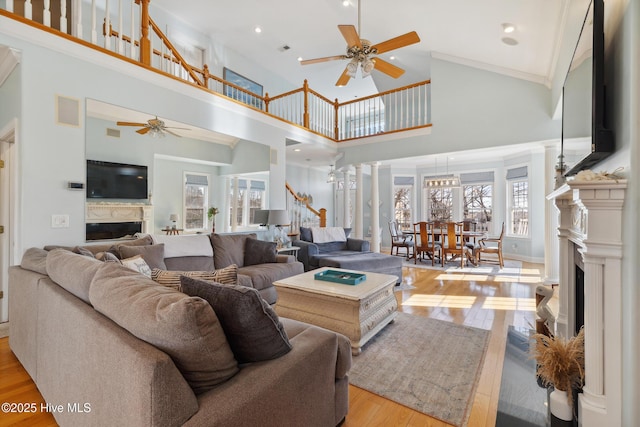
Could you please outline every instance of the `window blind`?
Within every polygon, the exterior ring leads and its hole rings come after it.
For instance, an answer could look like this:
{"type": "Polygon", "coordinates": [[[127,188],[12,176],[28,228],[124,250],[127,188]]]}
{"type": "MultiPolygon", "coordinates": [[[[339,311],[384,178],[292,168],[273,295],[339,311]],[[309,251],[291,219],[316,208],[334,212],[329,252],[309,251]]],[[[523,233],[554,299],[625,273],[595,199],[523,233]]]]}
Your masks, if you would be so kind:
{"type": "Polygon", "coordinates": [[[462,185],[466,185],[480,183],[494,183],[494,171],[489,171],[487,172],[464,173],[460,175],[460,180],[462,185]]]}
{"type": "Polygon", "coordinates": [[[394,179],[394,185],[398,185],[413,186],[414,184],[414,177],[408,176],[395,176],[394,179]]]}
{"type": "Polygon", "coordinates": [[[506,179],[509,180],[519,179],[528,177],[528,170],[527,166],[522,166],[524,167],[520,167],[508,170],[507,173],[506,179]]]}
{"type": "Polygon", "coordinates": [[[205,175],[200,175],[186,174],[186,184],[189,185],[197,185],[208,186],[208,177],[205,175]]]}

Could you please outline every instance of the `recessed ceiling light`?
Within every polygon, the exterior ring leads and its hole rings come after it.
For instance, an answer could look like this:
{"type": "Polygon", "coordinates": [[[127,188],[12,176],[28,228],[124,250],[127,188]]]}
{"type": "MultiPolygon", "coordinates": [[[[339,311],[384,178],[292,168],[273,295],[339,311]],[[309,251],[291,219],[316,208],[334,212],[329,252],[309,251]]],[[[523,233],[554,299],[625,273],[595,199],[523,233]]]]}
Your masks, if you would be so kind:
{"type": "Polygon", "coordinates": [[[395,60],[396,59],[395,56],[393,56],[393,55],[388,58],[391,60],[395,60]]]}
{"type": "Polygon", "coordinates": [[[518,44],[519,43],[516,39],[509,37],[504,37],[500,40],[502,40],[502,42],[510,46],[514,46],[518,44]]]}
{"type": "Polygon", "coordinates": [[[343,0],[342,3],[343,6],[348,7],[350,4],[349,0],[343,0]]]}
{"type": "Polygon", "coordinates": [[[503,23],[502,25],[504,34],[505,33],[511,33],[515,31],[515,25],[508,23],[503,23]]]}
{"type": "Polygon", "coordinates": [[[302,150],[300,148],[296,148],[292,151],[296,152],[300,152],[302,150]]]}
{"type": "Polygon", "coordinates": [[[260,26],[256,26],[254,29],[255,32],[257,33],[261,33],[262,31],[261,27],[260,26]]]}
{"type": "Polygon", "coordinates": [[[303,60],[303,58],[302,57],[298,57],[297,59],[299,62],[303,60]]]}

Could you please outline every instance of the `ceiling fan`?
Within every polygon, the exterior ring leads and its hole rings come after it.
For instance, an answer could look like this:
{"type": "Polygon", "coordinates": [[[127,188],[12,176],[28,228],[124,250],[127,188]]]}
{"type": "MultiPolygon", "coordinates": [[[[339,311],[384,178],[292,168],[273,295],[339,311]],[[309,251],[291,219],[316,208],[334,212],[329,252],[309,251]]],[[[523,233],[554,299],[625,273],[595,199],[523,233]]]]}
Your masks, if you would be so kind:
{"type": "Polygon", "coordinates": [[[394,78],[400,77],[404,72],[404,70],[375,56],[379,54],[420,42],[418,34],[414,31],[405,34],[374,45],[368,40],[359,38],[360,30],[361,13],[359,0],[358,5],[358,32],[353,25],[338,25],[338,28],[347,42],[347,47],[346,54],[300,61],[301,65],[305,65],[335,60],[350,59],[350,61],[336,83],[336,86],[343,86],[347,84],[350,78],[355,78],[356,73],[359,66],[362,68],[362,77],[367,77],[375,69],[384,73],[394,78]]]}
{"type": "Polygon", "coordinates": [[[164,137],[166,132],[177,137],[182,137],[169,129],[189,130],[188,128],[174,127],[167,127],[164,121],[160,120],[157,116],[153,119],[149,119],[146,123],[130,122],[126,122],[118,121],[116,124],[119,126],[136,126],[142,128],[135,131],[141,135],[148,134],[153,137],[157,137],[155,136],[164,137]]]}

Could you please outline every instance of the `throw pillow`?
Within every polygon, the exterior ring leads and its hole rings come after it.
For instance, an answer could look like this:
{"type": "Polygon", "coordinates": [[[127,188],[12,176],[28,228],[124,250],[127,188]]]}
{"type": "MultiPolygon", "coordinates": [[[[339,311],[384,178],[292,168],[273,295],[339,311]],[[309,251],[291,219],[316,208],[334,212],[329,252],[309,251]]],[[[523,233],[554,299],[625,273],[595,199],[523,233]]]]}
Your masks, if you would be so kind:
{"type": "Polygon", "coordinates": [[[239,363],[247,363],[275,359],[289,352],[292,348],[285,330],[276,313],[261,297],[257,289],[236,285],[228,286],[181,276],[182,291],[188,295],[201,297],[210,303],[219,319],[230,346],[239,363]]]}
{"type": "Polygon", "coordinates": [[[95,258],[101,261],[106,262],[111,262],[120,263],[121,265],[121,260],[114,254],[110,252],[106,251],[104,252],[100,252],[95,255],[95,258]]]}
{"type": "Polygon", "coordinates": [[[244,259],[245,241],[249,238],[255,238],[258,236],[254,233],[248,234],[236,234],[222,235],[213,233],[210,237],[214,253],[214,264],[217,269],[226,267],[232,264],[236,264],[239,268],[244,266],[244,259]]]}
{"type": "Polygon", "coordinates": [[[94,253],[89,250],[85,248],[80,246],[76,246],[73,250],[74,253],[78,253],[78,254],[92,258],[96,258],[95,257],[94,253]]]}
{"type": "Polygon", "coordinates": [[[132,270],[142,274],[148,277],[151,277],[151,270],[149,266],[142,257],[141,255],[136,255],[136,256],[129,258],[121,260],[122,265],[132,270]]]}
{"type": "Polygon", "coordinates": [[[246,240],[245,244],[244,265],[245,266],[255,265],[276,262],[277,254],[277,244],[274,242],[263,241],[251,238],[246,240]]]}
{"type": "Polygon", "coordinates": [[[134,246],[120,245],[116,247],[121,259],[130,258],[136,255],[141,255],[150,268],[166,269],[166,265],[164,261],[164,244],[154,244],[156,245],[140,246],[134,246]]]}
{"type": "Polygon", "coordinates": [[[300,229],[300,240],[309,242],[313,242],[313,238],[311,230],[311,228],[301,226],[300,229]]]}
{"type": "Polygon", "coordinates": [[[238,269],[236,265],[232,264],[231,266],[221,269],[213,271],[172,271],[156,269],[153,269],[151,273],[151,278],[156,282],[164,286],[167,286],[181,291],[180,280],[180,276],[192,277],[204,280],[217,282],[222,284],[231,285],[237,285],[237,273],[238,269]]]}
{"type": "Polygon", "coordinates": [[[147,342],[168,354],[196,394],[200,394],[229,379],[239,370],[217,316],[207,302],[200,298],[194,298],[172,289],[158,285],[134,272],[129,271],[114,263],[102,263],[90,285],[90,301],[96,310],[106,316],[138,338],[147,342]]]}

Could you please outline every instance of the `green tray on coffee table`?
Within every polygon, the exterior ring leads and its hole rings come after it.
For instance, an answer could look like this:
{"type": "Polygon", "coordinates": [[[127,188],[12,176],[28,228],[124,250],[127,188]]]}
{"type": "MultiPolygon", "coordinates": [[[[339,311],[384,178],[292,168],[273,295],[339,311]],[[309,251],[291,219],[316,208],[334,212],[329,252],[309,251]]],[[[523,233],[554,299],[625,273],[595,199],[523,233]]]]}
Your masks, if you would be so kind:
{"type": "Polygon", "coordinates": [[[333,270],[326,270],[321,272],[315,273],[314,277],[316,280],[320,280],[344,284],[351,285],[356,285],[366,280],[366,274],[361,273],[349,272],[333,270]]]}

